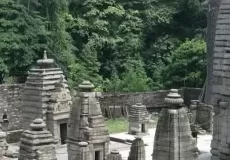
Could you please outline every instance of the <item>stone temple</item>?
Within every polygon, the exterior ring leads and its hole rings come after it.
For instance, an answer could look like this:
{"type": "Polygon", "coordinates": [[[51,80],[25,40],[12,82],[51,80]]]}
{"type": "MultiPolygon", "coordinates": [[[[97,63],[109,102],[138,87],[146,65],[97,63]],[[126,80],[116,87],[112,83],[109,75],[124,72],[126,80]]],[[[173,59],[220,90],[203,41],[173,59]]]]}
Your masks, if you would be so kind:
{"type": "Polygon", "coordinates": [[[79,87],[79,91],[76,96],[72,106],[68,123],[68,143],[67,147],[68,151],[68,160],[103,160],[107,159],[109,148],[109,134],[105,124],[104,118],[102,114],[100,104],[98,99],[101,97],[101,93],[93,91],[94,85],[88,81],[84,81],[79,87]]]}
{"type": "Polygon", "coordinates": [[[129,110],[129,120],[128,118],[129,124],[129,132],[127,133],[136,135],[143,134],[147,134],[148,132],[149,116],[149,114],[146,108],[146,106],[141,104],[142,103],[137,103],[136,105],[132,105],[129,110]]]}
{"type": "Polygon", "coordinates": [[[54,66],[54,60],[47,58],[46,52],[44,52],[44,58],[37,61],[35,68],[30,69],[25,86],[24,90],[24,94],[22,98],[22,104],[23,126],[24,130],[28,129],[33,120],[37,118],[42,118],[46,124],[49,131],[53,134],[55,141],[60,144],[64,144],[66,140],[67,136],[67,125],[71,103],[72,103],[69,89],[66,81],[64,77],[63,72],[61,69],[54,66]]]}
{"type": "Polygon", "coordinates": [[[211,8],[210,12],[214,12],[216,9],[216,13],[211,16],[217,18],[213,19],[213,25],[209,25],[209,30],[215,31],[214,35],[210,42],[208,42],[208,50],[210,47],[210,52],[208,52],[208,83],[206,87],[208,90],[205,95],[207,98],[206,103],[210,104],[214,106],[214,111],[215,115],[213,117],[213,138],[211,144],[211,151],[212,155],[211,160],[230,160],[230,109],[229,105],[230,101],[230,4],[229,0],[219,0],[214,6],[211,2],[215,0],[211,0],[210,4],[212,8],[211,8]]]}
{"type": "Polygon", "coordinates": [[[131,146],[130,151],[128,158],[128,160],[146,160],[145,150],[145,146],[144,142],[141,137],[136,137],[134,141],[133,141],[131,146]]]}
{"type": "Polygon", "coordinates": [[[30,124],[30,129],[23,132],[20,145],[19,156],[18,160],[57,160],[56,156],[54,140],[52,134],[48,131],[46,129],[46,125],[42,119],[35,119],[31,125],[30,124]]]}
{"type": "Polygon", "coordinates": [[[176,89],[172,89],[165,99],[165,103],[167,104],[167,108],[162,109],[158,122],[156,130],[152,158],[152,160],[194,160],[194,154],[195,148],[196,148],[194,143],[195,141],[192,136],[188,117],[186,108],[181,107],[183,100],[176,89]]]}

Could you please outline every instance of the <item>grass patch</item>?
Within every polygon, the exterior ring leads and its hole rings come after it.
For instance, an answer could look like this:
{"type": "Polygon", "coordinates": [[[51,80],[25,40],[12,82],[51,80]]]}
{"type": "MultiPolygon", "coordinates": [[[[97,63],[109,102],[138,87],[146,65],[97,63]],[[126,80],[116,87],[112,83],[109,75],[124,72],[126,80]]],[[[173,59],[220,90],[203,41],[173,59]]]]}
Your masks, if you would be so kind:
{"type": "MultiPolygon", "coordinates": [[[[110,134],[115,133],[128,132],[129,123],[127,119],[123,118],[118,118],[116,119],[109,119],[106,121],[106,125],[108,129],[110,134]]],[[[154,117],[156,116],[152,117],[151,117],[150,121],[148,125],[149,125],[149,128],[155,128],[157,124],[158,118],[159,117],[154,117]]]]}
{"type": "Polygon", "coordinates": [[[128,132],[128,121],[124,118],[118,118],[116,119],[110,119],[106,121],[106,124],[110,134],[115,133],[128,132]]]}

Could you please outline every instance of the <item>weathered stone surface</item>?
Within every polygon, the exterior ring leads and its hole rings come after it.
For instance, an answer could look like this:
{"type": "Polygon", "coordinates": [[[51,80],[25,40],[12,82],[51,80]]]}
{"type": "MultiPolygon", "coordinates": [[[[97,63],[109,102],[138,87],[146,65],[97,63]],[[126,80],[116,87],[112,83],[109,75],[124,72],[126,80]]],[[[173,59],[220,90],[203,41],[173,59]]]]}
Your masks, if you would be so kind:
{"type": "Polygon", "coordinates": [[[37,61],[35,68],[30,69],[25,86],[24,90],[24,94],[22,98],[23,124],[23,129],[28,129],[30,124],[34,119],[38,118],[42,118],[45,122],[49,131],[53,134],[55,141],[59,144],[64,144],[66,140],[67,134],[67,123],[69,115],[70,107],[72,103],[71,100],[70,92],[68,88],[67,82],[64,77],[63,73],[60,68],[56,68],[54,65],[54,60],[47,58],[46,52],[44,52],[44,58],[37,61]]]}
{"type": "Polygon", "coordinates": [[[56,160],[56,156],[55,149],[54,140],[51,133],[45,129],[46,127],[46,125],[42,119],[35,119],[31,125],[30,126],[30,130],[26,130],[22,135],[20,146],[19,155],[19,160],[56,160]]]}
{"type": "Polygon", "coordinates": [[[4,156],[7,157],[11,158],[15,158],[17,157],[17,153],[14,153],[8,150],[8,143],[6,141],[6,133],[2,131],[2,127],[0,123],[0,158],[1,160],[4,156]]]}
{"type": "Polygon", "coordinates": [[[18,130],[22,128],[22,117],[21,108],[20,104],[21,96],[23,93],[23,85],[19,84],[15,85],[0,85],[0,122],[2,125],[3,132],[4,131],[11,131],[18,130]]]}
{"type": "Polygon", "coordinates": [[[121,154],[118,154],[120,153],[116,150],[112,150],[109,155],[108,154],[107,160],[122,160],[122,158],[121,154]]]}
{"type": "Polygon", "coordinates": [[[129,155],[128,160],[144,160],[146,159],[145,150],[145,146],[144,142],[141,137],[136,137],[136,138],[133,142],[131,146],[131,147],[129,155]]]}
{"type": "Polygon", "coordinates": [[[191,125],[197,125],[197,124],[203,129],[207,131],[211,131],[212,129],[212,120],[213,114],[212,109],[213,111],[213,107],[212,105],[208,105],[204,103],[202,103],[197,100],[193,100],[189,108],[192,114],[192,117],[190,118],[191,122],[190,120],[191,125]]]}
{"type": "Polygon", "coordinates": [[[179,95],[177,90],[173,89],[167,96],[164,101],[168,104],[167,108],[165,108],[161,111],[157,126],[154,143],[154,148],[153,152],[152,157],[153,160],[161,160],[159,159],[166,160],[194,160],[194,154],[193,154],[196,148],[194,144],[194,139],[192,138],[191,131],[186,109],[181,107],[182,102],[183,104],[183,100],[179,95]]]}
{"type": "Polygon", "coordinates": [[[219,7],[218,14],[214,43],[215,43],[214,48],[214,57],[212,61],[208,63],[212,63],[212,70],[213,70],[212,74],[209,74],[209,78],[211,83],[206,88],[211,88],[210,92],[206,94],[211,98],[208,102],[214,106],[213,127],[213,137],[211,145],[212,160],[225,160],[230,159],[229,145],[228,140],[230,136],[228,126],[230,122],[229,119],[229,106],[230,98],[229,100],[230,90],[230,85],[229,81],[230,75],[230,67],[229,63],[230,57],[230,50],[229,46],[230,42],[229,36],[230,32],[230,4],[228,0],[222,0],[219,7]]]}
{"type": "Polygon", "coordinates": [[[141,104],[142,103],[137,103],[136,105],[132,105],[129,110],[129,115],[128,119],[129,123],[129,132],[127,133],[136,135],[140,134],[144,134],[148,133],[149,118],[149,114],[146,108],[146,106],[141,104]]]}
{"type": "Polygon", "coordinates": [[[68,143],[67,147],[68,151],[68,160],[77,160],[75,159],[82,160],[102,160],[106,159],[108,154],[109,138],[108,130],[105,126],[104,118],[101,111],[99,100],[98,100],[101,94],[93,91],[94,85],[88,81],[84,81],[79,87],[79,91],[74,99],[74,101],[70,113],[68,124],[68,143]],[[85,153],[84,156],[81,156],[82,152],[85,153]],[[82,143],[85,144],[82,147],[82,143]]]}

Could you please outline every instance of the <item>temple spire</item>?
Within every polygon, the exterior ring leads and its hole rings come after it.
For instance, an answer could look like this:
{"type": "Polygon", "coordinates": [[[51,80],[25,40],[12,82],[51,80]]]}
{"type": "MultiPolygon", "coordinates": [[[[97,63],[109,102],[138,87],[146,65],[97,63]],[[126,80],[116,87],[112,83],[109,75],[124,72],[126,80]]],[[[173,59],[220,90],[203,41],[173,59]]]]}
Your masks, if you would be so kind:
{"type": "Polygon", "coordinates": [[[49,68],[54,64],[54,60],[52,59],[48,59],[47,56],[47,52],[48,51],[44,50],[43,57],[43,59],[41,59],[37,60],[37,64],[38,64],[40,68],[49,68]]]}
{"type": "Polygon", "coordinates": [[[45,49],[44,52],[43,59],[47,59],[47,53],[45,49]]]}

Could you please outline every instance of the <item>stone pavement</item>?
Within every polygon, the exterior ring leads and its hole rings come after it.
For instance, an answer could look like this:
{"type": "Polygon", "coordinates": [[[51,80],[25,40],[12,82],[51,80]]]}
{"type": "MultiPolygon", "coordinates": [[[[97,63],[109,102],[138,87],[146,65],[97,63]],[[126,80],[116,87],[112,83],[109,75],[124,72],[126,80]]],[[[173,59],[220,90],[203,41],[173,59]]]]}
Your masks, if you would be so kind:
{"type": "MultiPolygon", "coordinates": [[[[208,134],[206,135],[198,135],[198,147],[201,153],[198,158],[197,160],[210,160],[210,155],[211,157],[210,150],[210,145],[212,137],[212,135],[208,134]]],[[[155,128],[149,130],[149,134],[145,136],[142,137],[144,142],[146,146],[146,160],[152,160],[151,153],[152,155],[153,149],[153,144],[155,133],[155,128]]],[[[113,142],[112,142],[110,146],[110,148],[113,148],[113,144],[115,143],[115,149],[119,150],[124,160],[128,160],[127,159],[129,153],[129,149],[130,145],[125,148],[124,146],[120,147],[117,143],[113,142]]],[[[120,133],[116,134],[113,134],[109,136],[115,139],[126,140],[127,141],[131,141],[135,139],[135,136],[127,134],[128,133],[120,133]]]]}
{"type": "MultiPolygon", "coordinates": [[[[212,137],[212,135],[208,134],[206,135],[199,135],[198,138],[198,147],[201,152],[197,160],[210,160],[211,155],[210,152],[210,145],[212,137]]],[[[131,145],[131,143],[120,143],[112,141],[110,143],[110,150],[112,150],[117,149],[120,153],[122,156],[123,160],[127,160],[129,153],[131,145]]],[[[146,160],[152,160],[151,153],[152,155],[153,149],[153,143],[155,132],[155,128],[149,130],[149,135],[143,137],[143,139],[146,145],[146,160]]],[[[66,145],[61,146],[63,147],[57,149],[56,152],[57,156],[57,160],[68,160],[67,150],[66,145]]],[[[118,138],[123,140],[127,139],[128,141],[136,139],[135,138],[135,136],[127,134],[128,133],[119,133],[117,134],[111,134],[110,137],[113,137],[118,138]]],[[[15,150],[19,147],[17,147],[18,143],[17,145],[11,146],[11,150],[15,150]]]]}

